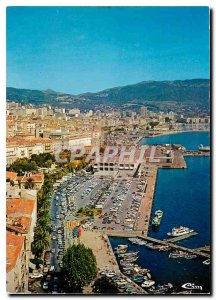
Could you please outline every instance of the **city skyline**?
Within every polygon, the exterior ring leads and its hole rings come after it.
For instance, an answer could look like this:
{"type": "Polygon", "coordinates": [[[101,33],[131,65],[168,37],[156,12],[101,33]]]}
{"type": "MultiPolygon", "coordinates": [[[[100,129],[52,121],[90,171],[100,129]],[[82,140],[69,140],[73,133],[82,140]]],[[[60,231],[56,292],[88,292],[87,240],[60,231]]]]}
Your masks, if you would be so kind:
{"type": "Polygon", "coordinates": [[[181,80],[195,78],[209,78],[209,7],[203,7],[8,7],[7,12],[7,86],[43,90],[49,88],[57,91],[75,94],[100,91],[107,88],[126,85],[151,80],[161,81],[166,80],[181,80]]]}

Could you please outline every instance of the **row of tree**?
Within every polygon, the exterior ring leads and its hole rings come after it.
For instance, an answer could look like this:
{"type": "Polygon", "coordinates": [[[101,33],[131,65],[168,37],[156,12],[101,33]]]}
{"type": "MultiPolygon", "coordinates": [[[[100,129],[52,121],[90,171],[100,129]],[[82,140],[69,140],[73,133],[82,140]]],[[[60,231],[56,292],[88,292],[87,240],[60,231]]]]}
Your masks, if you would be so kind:
{"type": "Polygon", "coordinates": [[[44,251],[49,248],[51,240],[50,238],[51,230],[51,219],[50,210],[51,200],[51,196],[53,192],[53,185],[55,181],[61,178],[68,173],[68,168],[58,168],[54,174],[46,174],[44,179],[44,183],[42,189],[38,192],[37,199],[37,221],[34,238],[34,241],[32,245],[32,251],[37,257],[41,257],[44,251]]]}

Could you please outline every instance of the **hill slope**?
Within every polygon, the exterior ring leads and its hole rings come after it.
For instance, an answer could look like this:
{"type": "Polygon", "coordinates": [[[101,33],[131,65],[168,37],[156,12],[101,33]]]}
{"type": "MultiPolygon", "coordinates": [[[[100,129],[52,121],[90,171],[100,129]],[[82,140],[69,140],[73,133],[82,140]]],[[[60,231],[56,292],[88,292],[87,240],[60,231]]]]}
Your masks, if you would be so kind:
{"type": "Polygon", "coordinates": [[[209,107],[209,97],[210,81],[207,79],[191,79],[193,80],[161,81],[144,81],[136,84],[112,88],[101,91],[97,93],[88,93],[77,95],[78,96],[63,93],[59,93],[52,90],[41,91],[37,90],[19,89],[8,87],[7,90],[7,100],[15,100],[22,103],[43,104],[47,104],[59,106],[74,106],[85,108],[93,107],[99,104],[108,104],[119,105],[128,103],[143,104],[147,101],[152,103],[157,102],[173,101],[178,103],[191,104],[195,103],[205,107],[209,107]]]}
{"type": "Polygon", "coordinates": [[[152,101],[172,101],[187,102],[208,103],[209,99],[209,91],[210,83],[208,79],[193,79],[195,80],[173,81],[146,81],[135,84],[122,87],[118,87],[109,89],[96,93],[91,93],[82,95],[89,99],[95,99],[95,100],[99,98],[103,100],[107,99],[110,101],[118,102],[119,101],[141,101],[145,100],[152,101]]]}

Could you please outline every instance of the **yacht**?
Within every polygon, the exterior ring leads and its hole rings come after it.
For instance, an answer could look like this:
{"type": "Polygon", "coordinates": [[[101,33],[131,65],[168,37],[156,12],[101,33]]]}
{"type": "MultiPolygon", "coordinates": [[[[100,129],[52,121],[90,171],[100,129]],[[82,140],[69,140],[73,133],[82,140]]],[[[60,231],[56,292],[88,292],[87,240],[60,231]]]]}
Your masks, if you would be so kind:
{"type": "Polygon", "coordinates": [[[210,147],[208,146],[203,146],[201,143],[198,148],[200,152],[201,151],[210,151],[210,147]]]}
{"type": "Polygon", "coordinates": [[[210,265],[210,259],[208,259],[202,262],[204,265],[210,265]]]}
{"type": "Polygon", "coordinates": [[[179,226],[181,227],[174,227],[171,232],[167,233],[167,235],[172,237],[176,237],[187,234],[194,232],[194,230],[187,227],[179,226]]]}
{"type": "Polygon", "coordinates": [[[142,287],[147,288],[153,286],[155,283],[156,282],[152,280],[148,280],[144,282],[141,284],[142,287]]]}

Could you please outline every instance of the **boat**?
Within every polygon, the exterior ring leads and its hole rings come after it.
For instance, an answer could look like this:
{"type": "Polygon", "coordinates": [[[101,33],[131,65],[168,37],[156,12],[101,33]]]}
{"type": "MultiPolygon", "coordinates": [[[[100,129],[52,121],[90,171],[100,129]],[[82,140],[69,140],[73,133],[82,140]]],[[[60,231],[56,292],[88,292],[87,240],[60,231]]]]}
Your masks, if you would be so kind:
{"type": "Polygon", "coordinates": [[[138,258],[138,256],[136,257],[123,258],[124,261],[129,262],[131,263],[136,261],[138,258]]]}
{"type": "Polygon", "coordinates": [[[176,259],[180,258],[193,259],[197,258],[197,255],[188,253],[183,251],[181,251],[175,250],[177,251],[172,252],[169,254],[169,258],[173,258],[176,259]]]}
{"type": "Polygon", "coordinates": [[[158,210],[156,211],[155,212],[155,216],[156,216],[160,219],[161,219],[163,215],[163,211],[162,210],[158,210]]]}
{"type": "Polygon", "coordinates": [[[176,237],[180,236],[194,232],[194,230],[187,227],[181,226],[177,227],[174,227],[171,232],[168,232],[167,235],[169,236],[176,237]]]}
{"type": "Polygon", "coordinates": [[[134,282],[139,283],[143,282],[145,278],[143,275],[141,275],[137,274],[137,275],[132,276],[132,278],[131,278],[134,282]]]}
{"type": "Polygon", "coordinates": [[[161,245],[158,250],[161,251],[165,251],[163,252],[168,251],[172,248],[171,247],[167,245],[168,246],[165,246],[161,245]]]}
{"type": "Polygon", "coordinates": [[[137,252],[128,252],[121,254],[119,254],[119,257],[124,258],[134,257],[138,255],[139,253],[139,251],[135,251],[137,252]]]}
{"type": "Polygon", "coordinates": [[[160,294],[158,295],[162,294],[171,293],[173,289],[173,285],[170,283],[166,283],[168,284],[158,285],[156,289],[152,290],[153,294],[160,294]]]}
{"type": "Polygon", "coordinates": [[[126,261],[122,261],[121,259],[120,264],[122,267],[132,267],[135,265],[132,263],[130,263],[126,261]]]}
{"type": "Polygon", "coordinates": [[[126,253],[127,249],[123,249],[121,250],[115,250],[114,253],[118,254],[122,254],[126,253]]]}
{"type": "Polygon", "coordinates": [[[208,259],[202,262],[204,265],[210,265],[210,259],[208,259]]]}
{"type": "Polygon", "coordinates": [[[151,280],[147,280],[140,285],[145,288],[152,287],[155,283],[155,281],[151,280]]]}
{"type": "Polygon", "coordinates": [[[114,249],[117,250],[124,250],[128,248],[128,245],[119,245],[114,249]]]}
{"type": "Polygon", "coordinates": [[[147,242],[141,239],[137,238],[131,238],[127,239],[133,244],[138,245],[142,246],[140,245],[145,245],[147,242]]]}
{"type": "Polygon", "coordinates": [[[206,152],[210,151],[210,147],[208,146],[203,146],[201,143],[198,148],[200,152],[201,151],[206,152]]]}

